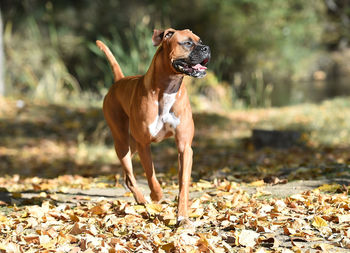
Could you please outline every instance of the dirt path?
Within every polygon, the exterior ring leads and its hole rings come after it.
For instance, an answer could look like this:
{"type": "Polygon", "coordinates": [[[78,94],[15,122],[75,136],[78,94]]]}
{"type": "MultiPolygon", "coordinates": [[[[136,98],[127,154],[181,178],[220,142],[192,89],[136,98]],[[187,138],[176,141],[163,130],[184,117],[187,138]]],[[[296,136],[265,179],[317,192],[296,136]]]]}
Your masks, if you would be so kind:
{"type": "MultiPolygon", "coordinates": [[[[100,188],[82,189],[72,188],[68,189],[64,192],[60,192],[56,193],[57,200],[62,203],[76,203],[80,201],[98,201],[102,199],[113,200],[122,200],[132,202],[134,201],[133,197],[125,187],[114,187],[112,188],[100,188]]],[[[344,179],[337,178],[330,180],[326,179],[320,180],[301,180],[289,182],[285,184],[267,185],[258,188],[265,192],[267,197],[272,198],[272,197],[283,198],[317,188],[318,187],[327,184],[336,183],[341,185],[343,184],[350,185],[350,179],[344,179]]],[[[150,201],[149,196],[150,192],[146,180],[138,180],[138,184],[145,196],[150,201]]],[[[177,194],[178,189],[171,189],[167,188],[164,192],[164,199],[174,200],[177,194]]],[[[249,194],[253,194],[257,192],[257,187],[246,185],[241,185],[240,188],[249,194]]],[[[26,192],[20,194],[22,199],[29,199],[40,196],[40,193],[26,192]]],[[[207,193],[214,190],[201,191],[191,191],[190,194],[191,199],[195,199],[200,197],[205,193],[207,193]]],[[[0,199],[5,200],[5,193],[0,193],[0,199]]]]}

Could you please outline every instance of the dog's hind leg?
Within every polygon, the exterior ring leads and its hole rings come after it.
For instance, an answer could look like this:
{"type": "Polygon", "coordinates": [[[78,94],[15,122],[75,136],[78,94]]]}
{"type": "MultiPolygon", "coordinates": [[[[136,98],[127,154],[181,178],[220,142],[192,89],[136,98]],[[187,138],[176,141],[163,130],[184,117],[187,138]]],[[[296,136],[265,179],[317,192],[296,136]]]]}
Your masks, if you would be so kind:
{"type": "MultiPolygon", "coordinates": [[[[133,171],[132,160],[132,152],[130,147],[129,132],[129,121],[127,116],[120,106],[119,107],[117,103],[113,105],[115,106],[107,108],[113,108],[113,110],[108,110],[104,105],[104,115],[107,122],[111,130],[113,136],[116,153],[120,161],[124,171],[124,177],[126,185],[132,193],[135,199],[138,204],[145,204],[146,201],[142,193],[138,187],[136,181],[133,171]]],[[[104,103],[108,102],[106,98],[104,103]]]]}
{"type": "Polygon", "coordinates": [[[116,142],[118,143],[115,143],[115,147],[117,154],[118,158],[119,158],[121,163],[124,170],[124,177],[126,186],[127,186],[132,193],[135,199],[138,204],[143,204],[147,203],[142,193],[138,187],[136,181],[133,171],[131,155],[131,151],[129,147],[126,149],[120,147],[120,143],[116,142]]]}
{"type": "Polygon", "coordinates": [[[149,187],[150,187],[151,192],[150,196],[153,201],[157,201],[161,200],[162,196],[163,196],[161,187],[156,177],[155,172],[154,165],[152,161],[151,153],[150,144],[143,144],[137,143],[137,149],[140,159],[142,165],[145,171],[147,178],[149,187]]]}
{"type": "Polygon", "coordinates": [[[129,136],[129,142],[131,154],[131,157],[133,157],[137,151],[137,143],[134,138],[130,133],[129,136]]]}

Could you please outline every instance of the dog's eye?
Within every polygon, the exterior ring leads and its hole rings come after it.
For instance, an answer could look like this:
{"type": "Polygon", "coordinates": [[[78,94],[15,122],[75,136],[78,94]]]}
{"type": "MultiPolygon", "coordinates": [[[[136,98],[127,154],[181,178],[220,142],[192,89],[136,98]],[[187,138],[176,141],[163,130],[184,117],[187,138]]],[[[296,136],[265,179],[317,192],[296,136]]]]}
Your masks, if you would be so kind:
{"type": "Polygon", "coordinates": [[[183,43],[184,45],[184,46],[188,47],[192,47],[193,43],[192,41],[187,41],[183,43]]]}

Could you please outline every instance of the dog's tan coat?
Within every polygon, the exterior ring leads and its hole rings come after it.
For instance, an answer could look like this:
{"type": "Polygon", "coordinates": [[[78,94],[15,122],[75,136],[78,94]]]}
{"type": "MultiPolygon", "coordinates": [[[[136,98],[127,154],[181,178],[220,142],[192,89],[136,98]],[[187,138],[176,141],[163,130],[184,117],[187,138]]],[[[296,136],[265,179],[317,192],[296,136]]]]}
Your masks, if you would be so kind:
{"type": "Polygon", "coordinates": [[[143,167],[146,173],[151,192],[151,199],[158,202],[162,197],[162,190],[156,177],[153,163],[151,157],[150,142],[158,142],[174,134],[178,150],[179,180],[178,221],[187,222],[188,212],[189,191],[192,163],[192,150],[191,146],[194,133],[194,126],[191,108],[186,88],[182,83],[184,74],[177,72],[172,65],[172,60],[186,57],[191,53],[178,43],[189,38],[196,43],[200,38],[188,30],[177,31],[173,29],[162,31],[155,30],[153,37],[153,45],[159,45],[147,73],[143,75],[125,77],[109,49],[101,42],[97,40],[97,45],[106,55],[111,64],[115,78],[115,82],[104,99],[103,108],[104,115],[113,135],[117,155],[124,169],[126,184],[133,194],[137,202],[141,204],[146,203],[145,199],[138,187],[133,172],[131,157],[136,147],[143,167]],[[164,31],[164,37],[160,39],[160,33],[164,31]]]}

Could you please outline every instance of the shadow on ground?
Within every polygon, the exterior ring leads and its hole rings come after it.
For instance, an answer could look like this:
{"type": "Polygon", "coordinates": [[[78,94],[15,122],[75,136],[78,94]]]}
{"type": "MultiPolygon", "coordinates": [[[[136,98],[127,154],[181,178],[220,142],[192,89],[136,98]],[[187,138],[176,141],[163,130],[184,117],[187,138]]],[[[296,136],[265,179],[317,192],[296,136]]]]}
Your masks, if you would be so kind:
{"type": "MultiPolygon", "coordinates": [[[[122,172],[113,150],[111,137],[102,115],[100,108],[77,108],[59,105],[29,103],[20,108],[16,107],[16,101],[5,101],[6,105],[0,112],[0,169],[3,174],[13,175],[18,174],[25,177],[37,177],[52,178],[65,174],[75,174],[94,177],[122,172]]],[[[262,121],[266,120],[264,115],[254,115],[247,113],[247,118],[240,111],[239,115],[235,114],[195,113],[194,117],[196,128],[196,133],[193,145],[194,155],[193,176],[194,180],[220,178],[226,178],[237,181],[251,182],[274,176],[291,180],[329,178],[350,178],[349,170],[350,152],[349,147],[338,147],[310,146],[306,141],[303,145],[290,147],[285,149],[265,147],[257,149],[250,138],[253,129],[262,121]]],[[[157,170],[162,180],[177,180],[177,152],[173,140],[168,140],[152,146],[153,156],[157,170]]],[[[134,164],[137,175],[143,173],[136,156],[134,164]]]]}

